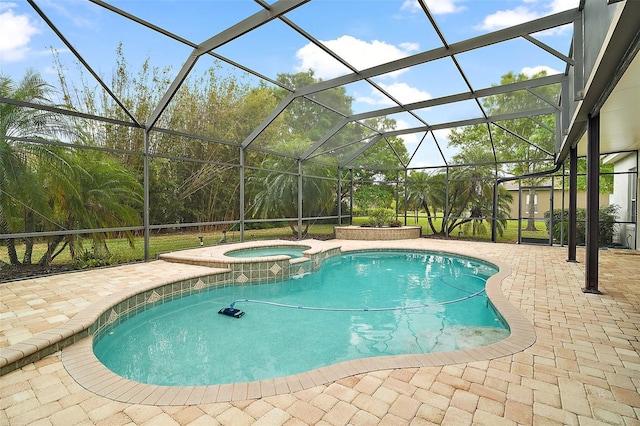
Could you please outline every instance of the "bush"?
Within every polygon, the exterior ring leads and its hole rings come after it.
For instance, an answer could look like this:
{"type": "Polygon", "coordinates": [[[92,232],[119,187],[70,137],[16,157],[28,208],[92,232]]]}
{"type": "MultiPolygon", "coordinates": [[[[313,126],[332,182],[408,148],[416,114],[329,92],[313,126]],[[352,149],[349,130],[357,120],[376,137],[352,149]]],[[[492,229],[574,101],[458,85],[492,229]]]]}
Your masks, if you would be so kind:
{"type": "Polygon", "coordinates": [[[373,226],[381,227],[381,226],[390,224],[391,222],[395,220],[395,214],[392,209],[382,208],[376,208],[369,211],[370,224],[373,226]]]}
{"type": "MultiPolygon", "coordinates": [[[[360,208],[356,206],[353,207],[352,216],[355,217],[363,217],[367,215],[365,209],[360,208]]],[[[342,210],[345,211],[347,210],[342,210]]]]}
{"type": "Polygon", "coordinates": [[[75,269],[84,269],[116,265],[124,262],[117,256],[105,253],[97,254],[90,250],[84,250],[72,260],[72,267],[75,269]]]}
{"type": "MultiPolygon", "coordinates": [[[[617,226],[616,221],[620,206],[613,204],[599,208],[599,246],[604,247],[612,245],[615,232],[617,226]]],[[[554,209],[553,214],[553,240],[560,243],[561,229],[564,227],[563,244],[568,244],[568,210],[554,209]]],[[[586,240],[585,234],[586,232],[586,209],[582,208],[577,208],[576,213],[577,226],[576,241],[577,245],[584,245],[586,240]]],[[[546,228],[549,232],[551,212],[547,210],[544,214],[546,228]]]]}

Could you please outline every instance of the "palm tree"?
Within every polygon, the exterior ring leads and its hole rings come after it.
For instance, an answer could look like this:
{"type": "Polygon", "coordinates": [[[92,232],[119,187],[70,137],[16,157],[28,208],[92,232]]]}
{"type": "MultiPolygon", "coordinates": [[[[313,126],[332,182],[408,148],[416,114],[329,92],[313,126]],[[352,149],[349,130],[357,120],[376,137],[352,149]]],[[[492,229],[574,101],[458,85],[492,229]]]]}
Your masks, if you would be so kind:
{"type": "MultiPolygon", "coordinates": [[[[459,156],[455,158],[460,162],[473,165],[451,167],[448,173],[440,171],[431,174],[424,172],[412,172],[408,178],[409,201],[418,204],[427,211],[428,223],[433,233],[448,236],[458,227],[470,227],[474,235],[484,231],[483,222],[492,217],[494,175],[492,166],[483,166],[479,158],[472,162],[469,158],[463,159],[459,156]],[[443,217],[439,231],[432,218],[436,211],[442,211],[443,217]]],[[[509,201],[513,198],[506,190],[500,188],[498,200],[498,210],[494,216],[501,236],[506,226],[510,211],[509,201]]]]}
{"type": "Polygon", "coordinates": [[[487,200],[492,200],[492,192],[493,186],[490,180],[492,176],[485,166],[463,166],[454,168],[449,175],[448,196],[448,202],[443,221],[443,230],[446,235],[450,235],[454,229],[474,220],[477,222],[483,218],[483,206],[485,206],[487,200]]]}
{"type": "MultiPolygon", "coordinates": [[[[302,213],[298,211],[298,189],[297,162],[289,158],[274,156],[269,156],[262,162],[262,169],[270,172],[260,171],[247,179],[247,189],[252,199],[251,206],[253,217],[264,218],[297,218],[299,213],[304,216],[317,215],[331,211],[336,202],[336,189],[330,180],[320,178],[330,176],[330,167],[323,164],[311,162],[305,163],[305,174],[313,177],[303,177],[302,186],[302,192],[304,196],[302,213]]],[[[288,223],[292,231],[293,235],[297,235],[297,221],[288,220],[288,223]]],[[[308,221],[302,235],[307,234],[310,225],[308,221]]],[[[282,146],[286,149],[287,143],[282,146]]],[[[292,145],[296,145],[294,140],[292,145]]]]}
{"type": "MultiPolygon", "coordinates": [[[[0,103],[0,232],[6,234],[22,231],[34,231],[37,216],[42,217],[46,215],[47,206],[44,202],[42,187],[37,180],[38,168],[52,166],[58,169],[65,167],[60,162],[61,158],[48,146],[37,143],[38,140],[43,140],[69,134],[67,124],[61,116],[50,111],[35,109],[7,103],[0,103]]],[[[0,96],[22,102],[52,105],[53,88],[35,71],[29,70],[17,85],[8,77],[0,76],[0,96]]],[[[12,265],[20,265],[14,239],[8,238],[6,242],[9,260],[12,265]]],[[[23,262],[31,263],[32,239],[25,239],[26,248],[23,262]]]]}
{"type": "MultiPolygon", "coordinates": [[[[92,145],[91,140],[79,125],[73,126],[60,115],[48,111],[11,104],[0,104],[0,232],[7,234],[14,232],[34,232],[40,230],[67,230],[88,228],[114,227],[140,224],[140,207],[142,203],[142,189],[135,176],[118,161],[101,152],[82,149],[81,145],[92,145]],[[78,142],[77,146],[60,146],[44,143],[53,139],[61,139],[65,142],[78,142]]],[[[0,96],[23,102],[53,105],[53,88],[34,72],[29,70],[17,85],[9,78],[0,76],[0,96]]],[[[75,253],[74,238],[55,235],[49,238],[47,252],[40,260],[39,264],[49,264],[62,249],[69,246],[73,257],[75,253]],[[64,245],[59,251],[55,250],[64,239],[64,245]]],[[[29,238],[25,239],[25,253],[21,263],[18,257],[14,239],[8,237],[6,241],[9,260],[12,265],[31,264],[33,240],[29,238]]],[[[104,232],[92,235],[94,250],[106,249],[104,232]]],[[[128,232],[129,241],[133,243],[133,236],[128,232]]]]}
{"type": "Polygon", "coordinates": [[[444,199],[446,199],[446,175],[439,173],[430,174],[426,172],[413,171],[408,177],[408,190],[410,203],[417,205],[421,208],[425,209],[428,224],[434,234],[438,233],[433,219],[438,209],[444,210],[445,204],[444,199]]]}
{"type": "MultiPolygon", "coordinates": [[[[66,229],[79,229],[86,228],[93,229],[141,225],[141,209],[143,198],[142,186],[135,177],[119,160],[98,151],[78,150],[68,152],[71,172],[67,179],[45,179],[49,204],[55,206],[54,213],[55,222],[61,224],[66,229]]],[[[49,239],[46,252],[38,263],[42,265],[50,265],[52,260],[68,246],[70,250],[72,258],[76,258],[78,246],[83,241],[69,236],[56,236],[49,239]],[[64,241],[63,246],[58,249],[59,244],[64,241]]],[[[92,238],[93,256],[99,256],[103,253],[109,254],[106,244],[107,233],[93,233],[92,238]]],[[[132,232],[124,232],[130,244],[133,247],[134,237],[132,232]]]]}

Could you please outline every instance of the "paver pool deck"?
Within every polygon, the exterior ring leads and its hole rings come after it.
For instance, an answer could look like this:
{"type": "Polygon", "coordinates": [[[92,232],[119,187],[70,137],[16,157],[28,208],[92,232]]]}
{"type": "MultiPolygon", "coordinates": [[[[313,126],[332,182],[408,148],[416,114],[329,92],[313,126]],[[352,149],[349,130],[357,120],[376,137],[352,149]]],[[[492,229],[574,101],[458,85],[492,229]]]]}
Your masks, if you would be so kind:
{"type": "MultiPolygon", "coordinates": [[[[506,356],[490,356],[483,360],[457,362],[456,356],[443,355],[444,365],[398,368],[390,365],[302,389],[286,382],[257,398],[250,398],[246,388],[230,388],[228,401],[175,406],[175,398],[190,398],[176,390],[172,405],[148,405],[116,401],[87,390],[70,375],[61,359],[61,354],[86,344],[88,337],[63,350],[0,377],[0,425],[63,425],[86,424],[184,425],[315,424],[335,425],[472,424],[545,424],[592,425],[601,424],[640,425],[640,252],[607,249],[600,252],[600,295],[581,293],[584,282],[584,250],[578,249],[578,263],[566,262],[567,248],[556,247],[419,239],[383,242],[331,240],[329,244],[342,246],[345,250],[374,247],[437,250],[495,260],[512,268],[509,275],[503,278],[500,288],[506,299],[534,327],[536,343],[506,356]]],[[[158,281],[177,280],[200,273],[208,267],[158,261],[39,278],[0,284],[0,348],[8,348],[63,324],[112,296],[158,281]]]]}

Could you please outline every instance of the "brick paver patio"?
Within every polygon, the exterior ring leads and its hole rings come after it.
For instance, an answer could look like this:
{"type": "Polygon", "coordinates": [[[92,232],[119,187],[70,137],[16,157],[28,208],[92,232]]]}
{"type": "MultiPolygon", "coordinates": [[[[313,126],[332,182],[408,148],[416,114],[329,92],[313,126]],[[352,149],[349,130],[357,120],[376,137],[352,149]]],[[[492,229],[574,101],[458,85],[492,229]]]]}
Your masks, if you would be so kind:
{"type": "MultiPolygon", "coordinates": [[[[600,251],[600,295],[583,295],[584,263],[567,263],[567,248],[419,239],[384,243],[387,247],[415,247],[493,258],[511,266],[513,272],[503,280],[501,288],[508,300],[534,325],[536,342],[523,351],[492,359],[427,367],[384,369],[346,377],[329,383],[252,399],[193,405],[145,405],[120,402],[94,394],[77,383],[66,370],[59,352],[0,377],[0,425],[72,425],[77,424],[134,425],[233,425],[256,424],[271,425],[322,424],[326,425],[481,424],[502,425],[531,424],[595,425],[599,424],[640,425],[640,253],[620,250],[600,251]]],[[[157,280],[177,279],[196,273],[201,266],[171,264],[163,261],[26,280],[0,285],[0,348],[8,348],[70,320],[78,313],[118,292],[157,280]]],[[[358,242],[345,242],[345,247],[357,247],[358,242]]],[[[578,249],[578,258],[581,262],[585,251],[578,249]]]]}

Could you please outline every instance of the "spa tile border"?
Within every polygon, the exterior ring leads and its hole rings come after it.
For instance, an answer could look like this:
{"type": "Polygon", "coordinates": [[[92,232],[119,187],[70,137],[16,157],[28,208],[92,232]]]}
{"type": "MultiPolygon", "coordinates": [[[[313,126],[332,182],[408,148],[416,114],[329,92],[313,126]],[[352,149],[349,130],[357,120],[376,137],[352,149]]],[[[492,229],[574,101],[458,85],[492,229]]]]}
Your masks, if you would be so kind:
{"type": "MultiPolygon", "coordinates": [[[[507,299],[501,289],[501,283],[511,272],[511,267],[503,262],[481,257],[472,257],[499,267],[499,272],[487,279],[486,294],[512,332],[506,339],[487,346],[463,350],[425,354],[400,355],[358,359],[339,363],[298,374],[272,379],[240,383],[203,386],[164,386],[143,384],[126,379],[113,373],[96,358],[93,352],[93,335],[89,334],[74,344],[62,349],[62,362],[67,371],[81,386],[98,395],[120,402],[147,405],[170,405],[181,406],[245,400],[284,394],[327,384],[343,378],[374,371],[401,368],[415,368],[483,361],[509,356],[526,349],[535,343],[536,335],[533,327],[526,319],[507,299]]],[[[323,260],[341,253],[340,247],[320,252],[318,259],[310,261],[319,267],[323,260]]],[[[450,251],[436,251],[469,258],[470,256],[450,251]]],[[[344,253],[366,250],[363,248],[354,248],[344,253]]],[[[109,314],[105,311],[100,316],[104,324],[104,316],[109,314]]],[[[414,249],[418,251],[435,252],[431,250],[414,249]]],[[[229,276],[233,272],[224,272],[223,276],[229,276]]],[[[377,246],[376,250],[388,250],[377,246]]],[[[387,248],[394,251],[399,248],[387,248]]]]}
{"type": "Polygon", "coordinates": [[[219,246],[211,250],[194,249],[163,254],[158,257],[164,261],[227,269],[232,273],[233,282],[240,284],[255,282],[262,282],[271,283],[287,279],[292,276],[303,275],[307,273],[316,271],[325,259],[341,254],[340,247],[333,245],[322,247],[315,246],[317,242],[313,243],[310,249],[303,251],[304,257],[293,259],[285,255],[240,258],[226,257],[224,253],[245,248],[257,248],[309,246],[309,244],[289,242],[278,243],[261,241],[224,246],[219,246]]]}

